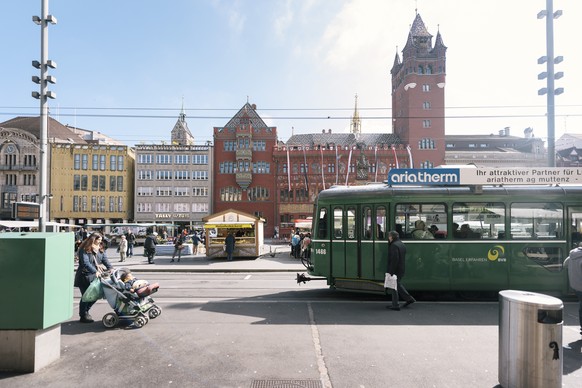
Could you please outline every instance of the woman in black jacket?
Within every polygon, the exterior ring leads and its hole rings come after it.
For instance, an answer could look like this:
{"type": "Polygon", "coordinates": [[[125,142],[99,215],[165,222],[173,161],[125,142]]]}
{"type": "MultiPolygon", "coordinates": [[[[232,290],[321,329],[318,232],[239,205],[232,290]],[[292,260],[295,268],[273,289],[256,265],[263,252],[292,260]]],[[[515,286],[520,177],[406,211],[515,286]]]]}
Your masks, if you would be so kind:
{"type": "Polygon", "coordinates": [[[406,301],[403,307],[406,307],[416,301],[407,291],[403,285],[402,282],[405,272],[405,262],[406,248],[402,241],[399,238],[398,232],[394,231],[390,231],[388,234],[389,245],[388,258],[388,265],[387,272],[391,275],[397,275],[397,290],[391,289],[392,297],[392,302],[391,306],[387,306],[388,309],[399,311],[400,307],[398,302],[400,296],[406,301]]]}
{"type": "MultiPolygon", "coordinates": [[[[104,269],[109,270],[113,268],[108,260],[102,243],[103,239],[102,235],[98,233],[93,233],[81,243],[78,250],[79,264],[75,278],[75,286],[79,288],[82,296],[93,280],[102,273],[104,269]]],[[[94,322],[89,312],[90,309],[95,302],[86,302],[80,301],[79,310],[80,322],[87,323],[94,322]]]]}

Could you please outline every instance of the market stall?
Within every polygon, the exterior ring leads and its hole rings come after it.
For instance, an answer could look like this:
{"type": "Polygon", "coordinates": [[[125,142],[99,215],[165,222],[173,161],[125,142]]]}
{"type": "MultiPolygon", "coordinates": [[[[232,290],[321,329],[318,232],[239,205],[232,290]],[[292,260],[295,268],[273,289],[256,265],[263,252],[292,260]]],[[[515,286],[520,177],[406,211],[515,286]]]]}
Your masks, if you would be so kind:
{"type": "Polygon", "coordinates": [[[250,257],[255,258],[259,256],[263,253],[264,245],[264,219],[259,217],[231,209],[202,218],[203,220],[206,237],[205,241],[206,257],[226,257],[226,253],[224,250],[226,236],[231,232],[235,238],[235,247],[233,257],[250,257]]]}

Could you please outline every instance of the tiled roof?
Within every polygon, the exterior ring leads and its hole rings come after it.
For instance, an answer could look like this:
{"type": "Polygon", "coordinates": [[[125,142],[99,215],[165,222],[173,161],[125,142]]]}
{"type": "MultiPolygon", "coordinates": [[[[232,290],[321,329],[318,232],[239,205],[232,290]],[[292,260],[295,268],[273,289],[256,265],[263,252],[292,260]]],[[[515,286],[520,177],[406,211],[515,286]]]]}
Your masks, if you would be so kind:
{"type": "Polygon", "coordinates": [[[345,146],[349,146],[357,144],[362,144],[366,146],[384,145],[401,144],[400,140],[397,135],[382,133],[362,133],[356,139],[356,135],[352,133],[328,133],[300,134],[291,136],[285,144],[288,145],[308,145],[312,147],[319,145],[332,144],[345,146]]]}
{"type": "Polygon", "coordinates": [[[253,128],[265,128],[269,127],[266,124],[256,112],[256,106],[252,105],[247,102],[231,119],[223,128],[235,128],[241,126],[241,120],[246,117],[250,122],[253,128]]]}
{"type": "MultiPolygon", "coordinates": [[[[10,120],[0,123],[0,127],[20,129],[30,133],[37,138],[40,138],[40,116],[30,117],[19,116],[10,120]]],[[[62,141],[68,141],[68,139],[72,139],[74,143],[85,143],[87,142],[70,129],[49,116],[48,121],[48,136],[51,140],[62,141]]]]}
{"type": "Polygon", "coordinates": [[[416,14],[416,16],[411,28],[410,32],[412,36],[419,36],[432,37],[432,35],[428,32],[422,19],[420,16],[420,14],[416,14]]]}

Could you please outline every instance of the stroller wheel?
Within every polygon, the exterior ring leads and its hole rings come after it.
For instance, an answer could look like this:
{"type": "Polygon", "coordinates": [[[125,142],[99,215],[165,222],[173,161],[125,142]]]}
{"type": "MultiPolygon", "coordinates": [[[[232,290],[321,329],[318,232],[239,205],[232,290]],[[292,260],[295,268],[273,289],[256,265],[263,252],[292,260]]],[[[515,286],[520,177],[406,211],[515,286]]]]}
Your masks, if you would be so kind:
{"type": "Polygon", "coordinates": [[[102,320],[103,325],[108,328],[112,328],[116,326],[118,324],[119,320],[119,319],[116,313],[111,312],[105,315],[102,320]]]}
{"type": "Polygon", "coordinates": [[[161,310],[159,307],[155,306],[148,311],[148,314],[150,319],[154,319],[160,315],[161,315],[161,310]]]}
{"type": "Polygon", "coordinates": [[[148,318],[145,316],[140,316],[138,317],[137,317],[134,323],[137,328],[140,328],[144,326],[148,323],[148,318]]]}

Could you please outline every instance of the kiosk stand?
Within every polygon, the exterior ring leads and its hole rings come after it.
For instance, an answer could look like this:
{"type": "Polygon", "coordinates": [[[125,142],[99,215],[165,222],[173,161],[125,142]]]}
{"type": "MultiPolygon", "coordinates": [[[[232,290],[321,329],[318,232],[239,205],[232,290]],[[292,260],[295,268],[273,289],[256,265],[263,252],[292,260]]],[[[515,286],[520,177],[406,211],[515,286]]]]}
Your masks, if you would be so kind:
{"type": "Polygon", "coordinates": [[[218,257],[225,258],[227,253],[224,250],[226,236],[231,232],[235,237],[235,247],[233,257],[250,257],[255,258],[261,255],[264,249],[264,219],[245,213],[231,209],[202,218],[203,220],[206,237],[205,242],[206,256],[210,258],[218,257]]]}

